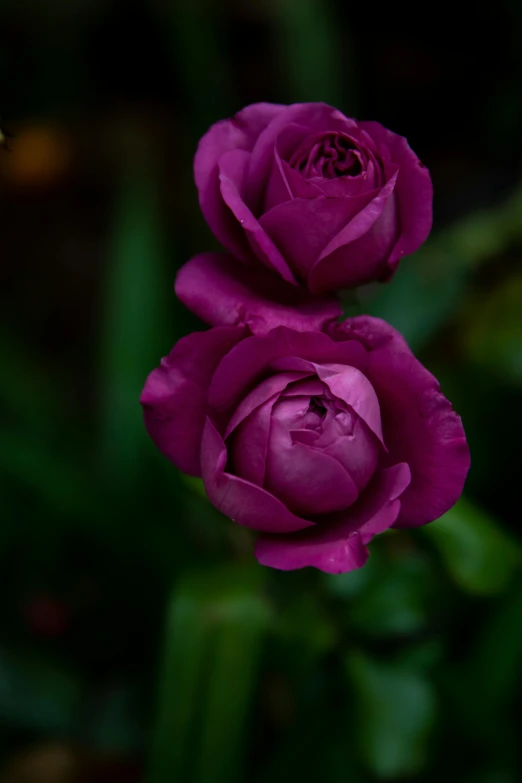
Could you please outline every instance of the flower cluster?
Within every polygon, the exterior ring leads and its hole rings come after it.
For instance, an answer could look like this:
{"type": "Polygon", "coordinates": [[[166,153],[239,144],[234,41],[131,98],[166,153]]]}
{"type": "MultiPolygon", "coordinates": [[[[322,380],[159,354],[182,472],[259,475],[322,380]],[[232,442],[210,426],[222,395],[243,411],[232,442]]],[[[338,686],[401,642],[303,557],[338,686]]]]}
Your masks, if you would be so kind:
{"type": "Polygon", "coordinates": [[[365,564],[370,538],[388,528],[424,525],[446,512],[460,496],[469,466],[469,453],[461,421],[440,391],[437,381],[412,354],[403,337],[385,321],[364,315],[342,321],[336,291],[377,280],[390,280],[401,258],[417,249],[429,234],[432,220],[432,187],[429,174],[403,138],[374,122],[357,122],[325,104],[286,105],[256,104],[213,126],[201,140],[195,158],[195,177],[201,209],[210,228],[229,252],[198,254],[179,271],[175,287],[178,298],[212,328],[183,337],[148,377],[141,398],[147,430],[159,449],[182,471],[202,478],[210,501],[236,523],[259,531],[255,554],[262,564],[286,570],[312,566],[331,573],[342,573],[365,564]]]}

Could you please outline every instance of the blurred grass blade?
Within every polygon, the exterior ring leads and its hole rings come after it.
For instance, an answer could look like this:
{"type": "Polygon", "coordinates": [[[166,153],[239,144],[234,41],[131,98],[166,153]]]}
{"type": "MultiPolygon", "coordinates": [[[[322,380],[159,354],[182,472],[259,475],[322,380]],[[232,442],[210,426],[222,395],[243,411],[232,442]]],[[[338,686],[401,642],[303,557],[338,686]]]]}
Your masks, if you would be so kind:
{"type": "Polygon", "coordinates": [[[288,99],[291,103],[303,101],[323,101],[339,108],[345,108],[348,113],[352,114],[356,113],[352,98],[348,107],[346,104],[352,85],[346,83],[351,65],[343,60],[343,55],[346,50],[346,41],[341,42],[333,3],[322,0],[272,0],[272,6],[277,26],[279,41],[279,57],[283,64],[282,72],[286,75],[288,99]]]}
{"type": "Polygon", "coordinates": [[[480,595],[494,594],[501,591],[506,587],[521,559],[520,545],[513,539],[493,520],[483,511],[462,497],[455,506],[441,518],[422,528],[422,534],[428,537],[438,549],[455,581],[466,591],[480,595]]]}
{"type": "Polygon", "coordinates": [[[117,478],[122,484],[134,480],[139,473],[140,451],[146,439],[139,403],[140,393],[148,374],[171,347],[168,326],[168,298],[172,297],[172,275],[164,264],[158,216],[158,194],[150,163],[142,148],[144,141],[140,139],[127,153],[120,185],[119,201],[115,219],[112,244],[107,264],[107,273],[104,282],[105,314],[101,348],[103,381],[105,391],[103,429],[104,464],[112,479],[117,478]]]}
{"type": "Polygon", "coordinates": [[[241,771],[245,724],[248,716],[263,634],[268,622],[268,609],[261,592],[264,575],[259,566],[225,566],[186,576],[175,589],[168,612],[162,677],[159,684],[159,701],[156,731],[153,744],[149,783],[169,783],[178,779],[188,783],[231,783],[242,780],[241,771]]]}
{"type": "Polygon", "coordinates": [[[237,110],[234,100],[234,84],[224,41],[220,40],[220,25],[222,17],[219,6],[210,0],[178,0],[178,2],[163,5],[167,26],[172,38],[171,52],[177,57],[174,66],[177,79],[181,75],[185,82],[187,95],[192,104],[192,115],[197,132],[202,133],[213,123],[237,110]]]}
{"type": "Polygon", "coordinates": [[[2,382],[0,386],[0,402],[4,408],[9,420],[14,419],[28,432],[53,436],[70,414],[70,402],[63,392],[64,385],[59,378],[50,378],[48,370],[30,350],[27,346],[22,343],[15,334],[9,334],[3,329],[0,333],[0,355],[2,359],[2,382]],[[35,406],[35,393],[39,403],[35,406]]]}
{"type": "Polygon", "coordinates": [[[425,760],[426,741],[435,716],[435,697],[430,683],[419,674],[393,664],[384,664],[371,660],[361,653],[353,652],[347,660],[347,669],[357,696],[355,708],[357,712],[356,724],[359,728],[361,753],[368,769],[377,776],[383,778],[392,778],[412,775],[421,769],[425,760]]]}

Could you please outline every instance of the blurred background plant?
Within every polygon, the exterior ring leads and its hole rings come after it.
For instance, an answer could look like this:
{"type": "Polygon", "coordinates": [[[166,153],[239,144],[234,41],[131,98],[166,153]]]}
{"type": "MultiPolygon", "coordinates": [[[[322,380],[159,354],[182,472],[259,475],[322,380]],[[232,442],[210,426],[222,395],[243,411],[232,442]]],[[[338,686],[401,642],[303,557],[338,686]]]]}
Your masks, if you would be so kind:
{"type": "Polygon", "coordinates": [[[1,624],[0,629],[0,783],[172,783],[313,781],[438,780],[451,774],[464,783],[517,783],[522,775],[515,725],[522,698],[522,571],[519,491],[522,420],[522,102],[522,10],[513,0],[475,4],[472,25],[444,0],[427,24],[401,17],[393,3],[373,10],[335,0],[176,0],[1,1],[0,6],[0,110],[14,137],[0,160],[1,287],[3,322],[0,333],[1,624]],[[326,100],[351,115],[377,120],[405,136],[432,172],[435,188],[435,231],[425,248],[403,264],[392,286],[363,289],[356,310],[380,314],[402,330],[464,418],[473,460],[465,498],[444,518],[419,531],[387,533],[375,541],[367,568],[336,578],[316,572],[274,573],[256,565],[249,532],[236,528],[208,505],[197,481],[186,479],[156,452],[144,433],[138,399],[145,377],[178,338],[199,324],[172,296],[173,274],[193,253],[216,246],[198,210],[191,166],[197,140],[211,123],[254,101],[326,100]]]}

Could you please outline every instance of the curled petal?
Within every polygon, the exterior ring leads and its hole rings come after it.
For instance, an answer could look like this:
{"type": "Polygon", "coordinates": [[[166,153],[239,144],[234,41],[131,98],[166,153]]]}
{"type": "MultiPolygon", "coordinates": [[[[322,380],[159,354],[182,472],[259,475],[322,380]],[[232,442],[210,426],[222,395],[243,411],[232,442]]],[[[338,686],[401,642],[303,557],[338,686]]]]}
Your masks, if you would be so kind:
{"type": "Polygon", "coordinates": [[[246,170],[249,157],[248,153],[242,150],[232,150],[221,157],[219,163],[219,177],[221,194],[225,202],[247,235],[250,244],[255,254],[264,262],[267,267],[280,274],[284,280],[292,283],[296,282],[293,274],[285,259],[247,205],[244,197],[246,170]]]}
{"type": "Polygon", "coordinates": [[[379,402],[377,395],[371,383],[365,375],[353,366],[345,366],[329,364],[316,365],[316,370],[319,377],[328,387],[334,396],[342,400],[351,407],[382,443],[383,439],[379,402]]]}
{"type": "Polygon", "coordinates": [[[259,103],[248,106],[232,118],[221,121],[213,125],[200,141],[194,160],[194,173],[201,209],[209,226],[219,241],[239,258],[245,260],[250,256],[250,249],[239,225],[223,200],[220,190],[218,163],[223,154],[231,150],[251,150],[261,132],[280,112],[285,110],[286,106],[264,103],[259,103]]]}

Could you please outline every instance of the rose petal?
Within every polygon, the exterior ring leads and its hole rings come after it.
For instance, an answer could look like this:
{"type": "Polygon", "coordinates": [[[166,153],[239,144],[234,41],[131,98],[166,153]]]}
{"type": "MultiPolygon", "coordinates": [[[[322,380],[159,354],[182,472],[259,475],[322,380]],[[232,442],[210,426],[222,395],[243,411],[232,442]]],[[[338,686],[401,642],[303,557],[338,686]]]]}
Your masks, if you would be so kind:
{"type": "Polygon", "coordinates": [[[324,194],[321,188],[317,183],[306,180],[300,172],[292,169],[286,161],[282,161],[282,169],[292,193],[293,198],[306,199],[313,199],[323,197],[324,194]]]}
{"type": "Polygon", "coordinates": [[[195,333],[183,338],[175,345],[170,354],[161,361],[161,366],[149,374],[140,398],[143,409],[146,429],[160,451],[166,455],[178,468],[192,475],[200,476],[200,462],[199,458],[201,439],[207,408],[207,388],[216,366],[224,355],[236,344],[248,334],[248,329],[236,327],[220,327],[204,332],[195,333]]]}
{"type": "Polygon", "coordinates": [[[364,565],[369,555],[365,546],[373,536],[391,527],[396,519],[400,509],[400,497],[409,483],[409,467],[403,463],[378,473],[357,503],[344,514],[345,518],[331,524],[323,522],[312,529],[290,535],[261,535],[257,540],[255,554],[261,564],[282,570],[290,570],[311,566],[329,573],[344,573],[364,565]]]}
{"type": "Polygon", "coordinates": [[[403,336],[393,327],[382,319],[366,315],[355,316],[342,322],[336,322],[328,325],[327,332],[332,339],[340,341],[357,339],[369,351],[386,346],[387,350],[403,352],[411,354],[411,350],[403,336]]]}
{"type": "Polygon", "coordinates": [[[325,392],[325,385],[316,378],[308,378],[303,380],[299,380],[292,383],[281,393],[281,397],[306,396],[310,397],[313,396],[319,396],[325,392]]]}
{"type": "Polygon", "coordinates": [[[361,122],[360,126],[376,139],[380,139],[390,150],[392,161],[400,166],[396,189],[400,213],[401,232],[390,258],[390,265],[394,268],[401,257],[414,252],[428,237],[432,224],[433,187],[428,169],[424,166],[410,147],[406,139],[385,128],[377,122],[361,122]]]}
{"type": "Polygon", "coordinates": [[[308,372],[315,373],[326,385],[334,396],[346,402],[364,421],[384,446],[380,416],[378,398],[371,384],[359,368],[364,369],[365,365],[365,354],[361,351],[362,346],[354,342],[350,349],[350,356],[345,357],[346,365],[328,363],[320,364],[293,356],[278,358],[271,363],[274,370],[286,372],[308,372]],[[344,377],[336,378],[344,373],[344,377]]]}
{"type": "Polygon", "coordinates": [[[203,253],[191,259],[178,273],[175,285],[176,294],[187,307],[205,322],[214,325],[248,325],[253,334],[262,334],[279,325],[284,325],[300,331],[321,330],[341,313],[340,305],[334,297],[324,298],[313,297],[306,289],[289,284],[263,267],[251,268],[237,262],[227,254],[203,253]]]}
{"type": "MultiPolygon", "coordinates": [[[[224,412],[237,406],[245,394],[246,389],[259,382],[264,371],[282,357],[300,357],[304,360],[312,360],[352,365],[364,370],[366,351],[358,342],[335,342],[325,334],[318,332],[299,332],[283,327],[277,327],[264,336],[256,336],[249,338],[238,345],[224,357],[214,374],[209,392],[209,405],[219,412],[224,412]]],[[[289,366],[285,369],[308,372],[308,366],[299,365],[300,360],[296,359],[296,367],[289,366]]]]}
{"type": "Polygon", "coordinates": [[[366,376],[355,367],[329,364],[315,364],[317,375],[326,384],[334,396],[342,400],[354,410],[381,442],[383,441],[379,401],[378,397],[371,383],[366,376]]]}
{"type": "Polygon", "coordinates": [[[282,162],[277,151],[278,150],[274,150],[271,171],[268,179],[264,203],[264,212],[279,204],[292,199],[293,195],[283,168],[282,162]]]}
{"type": "Polygon", "coordinates": [[[342,198],[329,198],[322,196],[315,198],[297,198],[278,205],[264,214],[259,219],[259,223],[286,259],[293,272],[303,280],[307,281],[315,263],[332,241],[347,225],[351,225],[368,205],[372,197],[372,191],[358,196],[346,196],[342,198]]]}
{"type": "Polygon", "coordinates": [[[263,201],[270,165],[271,157],[279,135],[286,127],[292,124],[302,125],[306,127],[309,133],[313,130],[318,131],[343,129],[352,132],[358,125],[352,120],[347,118],[339,111],[323,103],[305,103],[286,106],[282,112],[275,116],[260,134],[254,146],[249,160],[247,202],[258,215],[263,201]]]}
{"type": "Polygon", "coordinates": [[[243,479],[225,472],[227,453],[223,440],[208,417],[204,428],[201,451],[201,462],[203,482],[210,501],[224,514],[238,524],[264,532],[291,532],[314,526],[313,522],[298,517],[290,512],[282,502],[265,490],[243,479]]]}
{"type": "Polygon", "coordinates": [[[369,429],[361,419],[357,417],[352,434],[341,434],[332,442],[327,445],[323,445],[323,437],[318,438],[314,445],[325,453],[335,458],[351,476],[360,492],[364,489],[375,472],[381,452],[378,442],[369,429]]]}
{"type": "Polygon", "coordinates": [[[259,384],[248,394],[243,398],[234,412],[227,426],[224,436],[226,440],[235,428],[242,422],[257,408],[262,405],[273,396],[281,393],[292,383],[305,377],[309,373],[303,372],[287,372],[270,376],[259,384]]]}
{"type": "Polygon", "coordinates": [[[233,473],[238,476],[260,487],[264,485],[266,470],[266,463],[270,432],[271,420],[273,405],[279,399],[279,394],[275,394],[265,402],[256,408],[234,428],[234,432],[228,442],[234,468],[233,473]]]}
{"type": "Polygon", "coordinates": [[[367,374],[377,392],[380,401],[384,438],[389,451],[389,460],[408,462],[412,475],[411,484],[401,500],[401,512],[397,525],[401,527],[418,526],[434,520],[451,508],[461,494],[470,464],[470,455],[460,417],[454,412],[450,403],[440,392],[437,380],[410,353],[390,350],[385,346],[371,352],[367,374]]]}
{"type": "Polygon", "coordinates": [[[286,106],[264,103],[258,103],[247,107],[230,119],[223,120],[213,125],[200,141],[194,160],[194,173],[201,209],[209,226],[219,241],[239,258],[245,260],[250,256],[250,250],[240,227],[223,200],[220,191],[218,171],[218,161],[225,152],[238,149],[251,150],[261,132],[277,114],[285,110],[286,106]]]}
{"type": "Polygon", "coordinates": [[[254,252],[266,266],[280,274],[283,278],[289,282],[295,283],[295,279],[287,263],[283,257],[245,202],[244,196],[249,155],[245,150],[233,150],[222,155],[219,161],[219,177],[221,193],[223,199],[247,235],[250,244],[254,252]]]}
{"type": "Polygon", "coordinates": [[[347,508],[353,504],[358,496],[358,490],[354,482],[338,461],[326,454],[300,442],[293,442],[289,432],[282,423],[272,416],[271,428],[266,465],[265,487],[296,513],[308,516],[329,513],[347,508]]]}
{"type": "Polygon", "coordinates": [[[397,170],[377,194],[332,240],[323,250],[309,273],[309,289],[317,293],[361,284],[373,278],[378,273],[382,276],[386,267],[387,255],[390,251],[397,236],[397,231],[394,202],[389,203],[397,181],[397,170]]]}

